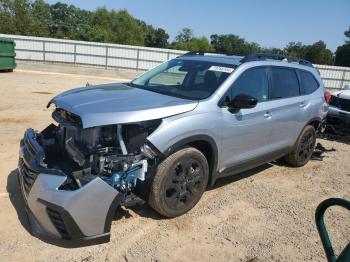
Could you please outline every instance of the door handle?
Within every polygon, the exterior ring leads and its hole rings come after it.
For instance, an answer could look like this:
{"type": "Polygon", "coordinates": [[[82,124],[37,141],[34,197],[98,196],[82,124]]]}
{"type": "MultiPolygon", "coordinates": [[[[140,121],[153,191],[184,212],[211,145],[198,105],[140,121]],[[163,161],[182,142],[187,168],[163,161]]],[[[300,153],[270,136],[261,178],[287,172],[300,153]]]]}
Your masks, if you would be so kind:
{"type": "Polygon", "coordinates": [[[265,118],[271,118],[272,116],[273,115],[269,112],[266,112],[264,115],[265,118]]]}
{"type": "Polygon", "coordinates": [[[306,103],[305,102],[301,102],[299,105],[300,108],[305,108],[306,107],[306,103]]]}

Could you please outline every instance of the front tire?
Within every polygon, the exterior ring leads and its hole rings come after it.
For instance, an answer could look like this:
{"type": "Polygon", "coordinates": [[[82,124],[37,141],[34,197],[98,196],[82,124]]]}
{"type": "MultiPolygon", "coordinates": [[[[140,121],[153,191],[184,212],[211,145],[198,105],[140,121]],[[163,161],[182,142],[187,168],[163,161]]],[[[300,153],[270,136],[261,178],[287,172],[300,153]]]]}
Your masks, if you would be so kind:
{"type": "Polygon", "coordinates": [[[207,161],[204,155],[198,150],[194,148],[184,148],[171,155],[162,162],[158,167],[153,181],[151,187],[149,202],[152,208],[165,217],[174,217],[179,216],[187,212],[195,206],[199,201],[207,186],[209,175],[209,169],[207,161]]]}
{"type": "Polygon", "coordinates": [[[299,137],[295,145],[293,150],[290,154],[285,157],[285,161],[292,166],[296,167],[300,167],[305,165],[310,159],[314,151],[315,146],[316,142],[316,132],[314,127],[310,125],[309,125],[304,128],[299,137]]]}

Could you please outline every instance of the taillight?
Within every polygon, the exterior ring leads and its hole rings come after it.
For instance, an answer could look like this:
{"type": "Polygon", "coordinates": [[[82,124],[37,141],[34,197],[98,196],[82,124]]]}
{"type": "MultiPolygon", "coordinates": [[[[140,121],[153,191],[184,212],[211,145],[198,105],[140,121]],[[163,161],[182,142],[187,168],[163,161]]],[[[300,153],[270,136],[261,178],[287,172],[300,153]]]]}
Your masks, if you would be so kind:
{"type": "Polygon", "coordinates": [[[332,96],[330,92],[329,91],[325,91],[324,96],[325,100],[329,105],[332,96]]]}

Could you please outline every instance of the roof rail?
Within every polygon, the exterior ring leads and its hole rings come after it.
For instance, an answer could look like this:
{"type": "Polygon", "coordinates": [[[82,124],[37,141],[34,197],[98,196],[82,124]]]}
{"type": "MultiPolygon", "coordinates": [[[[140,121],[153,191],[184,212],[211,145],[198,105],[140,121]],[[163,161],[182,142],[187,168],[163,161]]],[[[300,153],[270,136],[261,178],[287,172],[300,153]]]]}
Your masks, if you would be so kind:
{"type": "Polygon", "coordinates": [[[249,62],[254,61],[264,61],[268,59],[275,60],[283,61],[291,63],[297,63],[301,65],[312,67],[313,67],[312,63],[304,59],[283,55],[270,53],[258,53],[254,54],[251,54],[244,57],[241,61],[241,63],[249,62]]]}
{"type": "Polygon", "coordinates": [[[185,53],[179,57],[184,56],[203,56],[205,55],[205,51],[201,51],[197,50],[199,51],[192,51],[185,53]]]}

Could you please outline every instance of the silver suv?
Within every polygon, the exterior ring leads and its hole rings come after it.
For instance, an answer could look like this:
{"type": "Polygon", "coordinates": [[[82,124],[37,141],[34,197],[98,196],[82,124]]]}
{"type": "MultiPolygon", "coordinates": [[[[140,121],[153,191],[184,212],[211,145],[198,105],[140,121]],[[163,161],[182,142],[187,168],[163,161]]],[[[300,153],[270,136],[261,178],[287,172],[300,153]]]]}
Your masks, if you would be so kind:
{"type": "Polygon", "coordinates": [[[52,99],[47,106],[55,105],[52,115],[55,122],[39,133],[31,129],[27,130],[20,146],[19,175],[22,191],[32,222],[52,236],[64,239],[74,245],[82,242],[97,243],[109,241],[111,222],[118,207],[137,197],[142,199],[163,216],[174,217],[184,214],[196,205],[208,185],[213,185],[218,178],[235,174],[283,157],[290,165],[300,167],[308,162],[315,146],[316,132],[328,110],[324,86],[316,69],[307,61],[283,56],[267,54],[257,54],[244,57],[212,55],[206,55],[201,52],[193,52],[166,62],[129,83],[89,86],[65,92],[52,99]]]}

